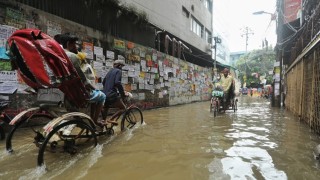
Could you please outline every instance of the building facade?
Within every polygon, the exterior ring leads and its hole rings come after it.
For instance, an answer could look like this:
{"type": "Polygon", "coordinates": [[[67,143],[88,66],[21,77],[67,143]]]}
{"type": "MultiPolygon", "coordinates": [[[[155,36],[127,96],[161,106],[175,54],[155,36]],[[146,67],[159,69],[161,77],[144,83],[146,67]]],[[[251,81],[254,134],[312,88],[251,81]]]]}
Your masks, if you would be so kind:
{"type": "Polygon", "coordinates": [[[230,53],[230,66],[235,67],[236,65],[236,63],[242,55],[246,54],[246,52],[244,51],[240,51],[238,52],[234,52],[230,53]]]}
{"type": "Polygon", "coordinates": [[[220,41],[216,46],[216,56],[217,62],[218,62],[225,65],[230,65],[231,67],[230,60],[230,54],[228,38],[228,24],[224,23],[226,22],[223,15],[227,13],[221,11],[228,9],[227,5],[221,1],[213,0],[213,36],[218,37],[219,37],[220,41]]]}
{"type": "MultiPolygon", "coordinates": [[[[198,59],[199,62],[204,60],[208,62],[207,67],[212,63],[212,29],[212,0],[187,0],[181,1],[163,0],[159,1],[139,0],[121,0],[124,6],[137,9],[139,11],[145,12],[149,22],[159,29],[155,30],[156,37],[156,41],[155,47],[160,50],[165,52],[166,50],[170,54],[173,48],[170,44],[174,44],[176,41],[186,46],[185,49],[190,49],[190,51],[186,51],[184,55],[189,57],[189,59],[198,59]]],[[[183,55],[178,54],[181,59],[183,55]]]]}
{"type": "Polygon", "coordinates": [[[278,41],[276,49],[277,49],[277,62],[279,66],[278,70],[279,78],[275,82],[275,95],[280,95],[282,104],[289,110],[301,118],[300,119],[309,125],[316,133],[320,134],[320,33],[319,21],[320,17],[320,2],[316,0],[295,0],[291,1],[285,0],[278,0],[277,8],[278,14],[278,27],[277,31],[278,41]]]}

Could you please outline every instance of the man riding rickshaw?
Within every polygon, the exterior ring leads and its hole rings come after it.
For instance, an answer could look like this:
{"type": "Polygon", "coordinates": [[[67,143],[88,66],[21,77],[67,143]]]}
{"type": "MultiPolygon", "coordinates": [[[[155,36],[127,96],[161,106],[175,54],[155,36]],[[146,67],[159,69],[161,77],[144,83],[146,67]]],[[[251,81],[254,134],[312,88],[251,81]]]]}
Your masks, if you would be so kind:
{"type": "Polygon", "coordinates": [[[215,97],[219,99],[219,101],[218,106],[222,105],[224,111],[228,109],[230,107],[228,106],[233,106],[234,109],[234,102],[235,92],[234,94],[235,87],[235,83],[233,78],[229,72],[230,71],[226,68],[220,73],[224,74],[222,76],[220,75],[214,83],[214,87],[212,93],[212,97],[215,97]]]}

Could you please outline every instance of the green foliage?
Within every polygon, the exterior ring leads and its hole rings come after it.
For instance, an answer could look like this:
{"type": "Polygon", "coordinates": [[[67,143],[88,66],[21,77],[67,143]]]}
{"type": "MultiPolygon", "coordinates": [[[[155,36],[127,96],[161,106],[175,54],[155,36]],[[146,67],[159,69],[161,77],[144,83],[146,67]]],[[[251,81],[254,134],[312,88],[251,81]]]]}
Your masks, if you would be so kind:
{"type": "Polygon", "coordinates": [[[240,57],[238,61],[236,63],[236,67],[240,72],[239,76],[242,84],[242,86],[245,82],[247,86],[250,86],[250,84],[255,83],[260,83],[260,81],[259,77],[262,76],[266,76],[267,81],[271,82],[272,80],[272,75],[269,75],[269,71],[272,71],[275,60],[275,51],[270,48],[269,49],[269,50],[264,49],[260,50],[254,50],[240,57]],[[258,78],[254,75],[253,74],[258,72],[259,76],[258,78]]]}

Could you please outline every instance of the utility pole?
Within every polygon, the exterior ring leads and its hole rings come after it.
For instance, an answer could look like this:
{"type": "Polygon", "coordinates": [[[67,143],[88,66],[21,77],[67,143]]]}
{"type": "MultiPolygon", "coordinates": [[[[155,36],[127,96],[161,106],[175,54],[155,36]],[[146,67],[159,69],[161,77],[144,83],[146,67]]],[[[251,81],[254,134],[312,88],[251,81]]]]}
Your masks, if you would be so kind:
{"type": "Polygon", "coordinates": [[[248,27],[245,27],[244,32],[245,33],[241,35],[241,37],[245,36],[246,38],[246,51],[247,53],[247,49],[248,43],[249,35],[253,35],[254,34],[252,30],[248,27]]]}
{"type": "MultiPolygon", "coordinates": [[[[245,33],[241,35],[241,37],[245,36],[246,38],[246,51],[247,53],[247,49],[248,43],[249,35],[253,35],[254,34],[250,28],[249,27],[245,27],[244,32],[245,33]]],[[[246,82],[247,76],[247,63],[245,59],[245,69],[244,82],[245,80],[244,84],[246,82]]]]}
{"type": "Polygon", "coordinates": [[[220,44],[221,43],[221,39],[217,36],[213,37],[215,42],[214,47],[215,54],[214,55],[214,76],[216,79],[217,75],[216,63],[217,59],[216,61],[217,48],[217,44],[220,44]]]}

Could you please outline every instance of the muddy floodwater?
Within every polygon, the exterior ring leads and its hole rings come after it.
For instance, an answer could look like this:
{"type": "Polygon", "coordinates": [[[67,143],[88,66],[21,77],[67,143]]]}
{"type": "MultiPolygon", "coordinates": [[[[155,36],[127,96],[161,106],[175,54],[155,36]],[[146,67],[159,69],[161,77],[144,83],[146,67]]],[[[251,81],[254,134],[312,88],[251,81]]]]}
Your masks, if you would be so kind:
{"type": "Polygon", "coordinates": [[[13,142],[14,153],[8,154],[5,150],[5,141],[0,141],[0,179],[102,179],[123,180],[127,179],[136,180],[188,180],[269,179],[320,180],[320,163],[314,158],[313,149],[320,141],[319,136],[313,133],[308,126],[301,122],[289,112],[283,109],[271,108],[269,102],[265,99],[246,97],[239,97],[238,108],[237,112],[229,111],[214,118],[213,114],[209,112],[209,102],[201,102],[164,108],[143,111],[145,123],[137,128],[123,133],[117,133],[110,137],[100,137],[98,146],[87,152],[75,155],[71,158],[66,155],[64,161],[53,169],[46,169],[42,167],[36,167],[38,149],[33,143],[33,135],[31,131],[21,129],[17,131],[17,136],[13,142]]]}

